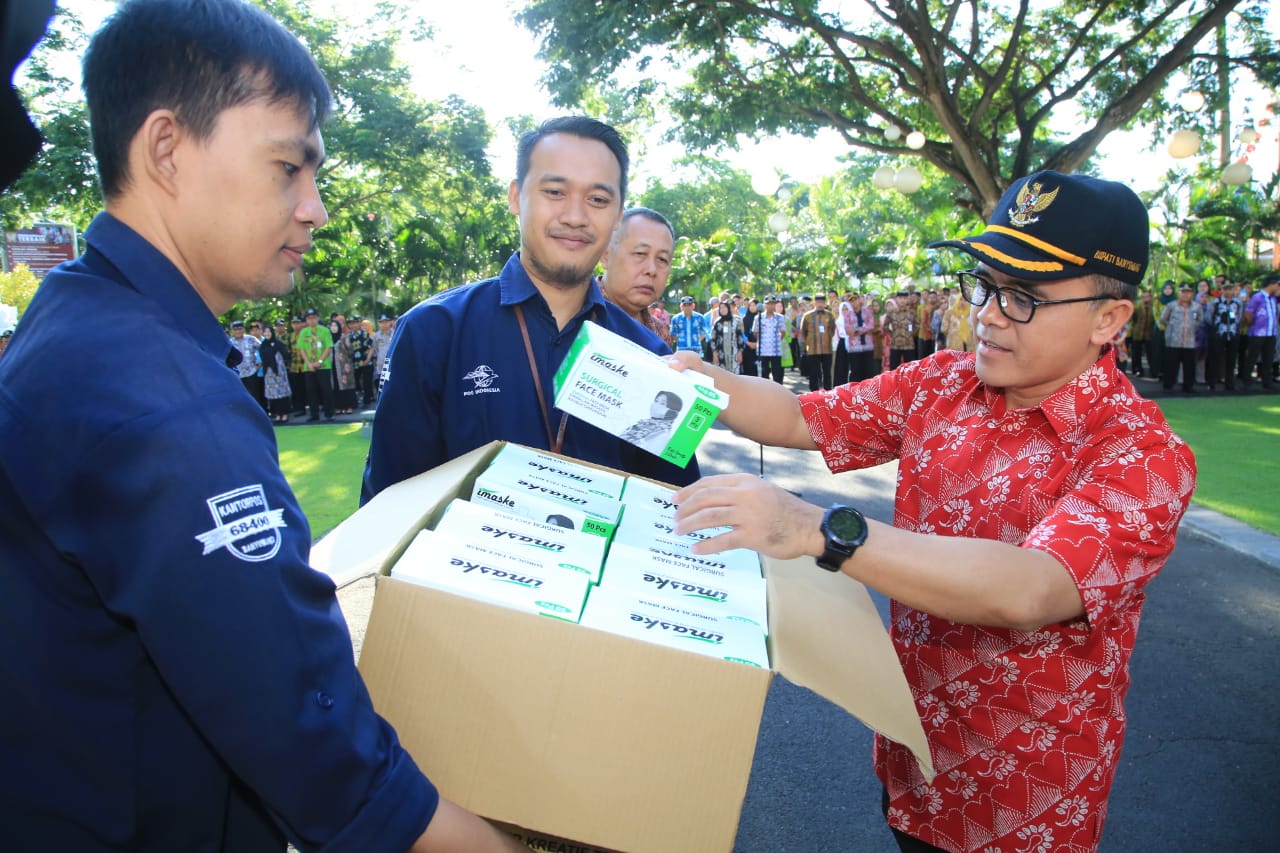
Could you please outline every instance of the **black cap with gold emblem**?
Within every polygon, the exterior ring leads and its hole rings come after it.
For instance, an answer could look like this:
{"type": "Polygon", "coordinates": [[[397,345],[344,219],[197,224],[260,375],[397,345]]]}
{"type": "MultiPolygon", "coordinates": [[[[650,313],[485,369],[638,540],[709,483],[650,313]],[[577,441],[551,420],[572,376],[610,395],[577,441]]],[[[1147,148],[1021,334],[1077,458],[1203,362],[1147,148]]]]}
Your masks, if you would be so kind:
{"type": "Polygon", "coordinates": [[[1051,171],[1042,171],[1015,181],[1000,199],[985,231],[972,237],[930,243],[930,248],[947,247],[959,249],[994,269],[1027,281],[1051,281],[1097,273],[1135,285],[1140,284],[1149,259],[1149,221],[1146,207],[1133,190],[1123,184],[1080,175],[1066,175],[1051,171]]]}

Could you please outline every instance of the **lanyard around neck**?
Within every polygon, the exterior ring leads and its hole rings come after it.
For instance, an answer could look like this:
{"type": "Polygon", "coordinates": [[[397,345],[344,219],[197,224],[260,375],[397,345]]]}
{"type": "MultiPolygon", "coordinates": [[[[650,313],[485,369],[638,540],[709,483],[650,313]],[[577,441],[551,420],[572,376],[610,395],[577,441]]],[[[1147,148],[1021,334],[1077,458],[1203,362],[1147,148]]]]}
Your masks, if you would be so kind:
{"type": "MultiPolygon", "coordinates": [[[[562,448],[567,425],[568,413],[563,413],[557,430],[553,436],[548,409],[541,385],[539,372],[521,304],[513,305],[520,326],[527,358],[529,364],[548,441],[549,450],[558,454],[562,453],[562,448]]],[[[597,320],[599,313],[599,304],[592,307],[590,320],[597,320]]]]}

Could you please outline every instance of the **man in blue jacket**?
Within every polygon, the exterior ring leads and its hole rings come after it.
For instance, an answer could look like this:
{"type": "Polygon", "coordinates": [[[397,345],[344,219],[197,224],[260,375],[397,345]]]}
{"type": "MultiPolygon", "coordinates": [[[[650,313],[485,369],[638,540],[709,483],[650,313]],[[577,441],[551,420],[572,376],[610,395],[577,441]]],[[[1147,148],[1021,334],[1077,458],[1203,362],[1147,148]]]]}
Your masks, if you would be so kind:
{"type": "Polygon", "coordinates": [[[696,460],[683,469],[554,408],[553,377],[583,323],[590,320],[661,355],[668,352],[663,342],[604,297],[593,273],[620,220],[624,205],[628,159],[625,144],[614,128],[589,118],[573,116],[549,120],[519,140],[516,178],[509,186],[509,209],[520,218],[521,248],[506,263],[498,277],[454,288],[419,304],[398,321],[384,373],[363,486],[362,502],[400,480],[423,472],[498,438],[676,484],[688,484],[700,475],[696,460]]]}
{"type": "Polygon", "coordinates": [[[515,850],[515,842],[439,795],[373,708],[358,672],[331,580],[308,567],[310,529],[279,469],[271,422],[236,377],[234,351],[216,319],[237,301],[284,295],[326,214],[314,183],[324,150],[319,128],[331,106],[327,83],[301,44],[262,11],[241,0],[129,0],[95,34],[84,60],[85,93],[106,209],[85,233],[86,255],[50,273],[32,302],[0,367],[0,695],[0,820],[6,849],[57,851],[284,851],[287,839],[302,851],[515,850]]]}

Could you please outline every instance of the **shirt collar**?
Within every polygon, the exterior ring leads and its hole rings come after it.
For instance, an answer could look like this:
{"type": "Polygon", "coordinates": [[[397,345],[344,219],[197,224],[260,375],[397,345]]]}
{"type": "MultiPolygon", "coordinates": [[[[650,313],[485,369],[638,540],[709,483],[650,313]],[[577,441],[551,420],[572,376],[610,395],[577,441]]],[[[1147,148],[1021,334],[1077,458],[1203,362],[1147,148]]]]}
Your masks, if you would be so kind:
{"type": "Polygon", "coordinates": [[[240,355],[217,320],[191,284],[169,259],[134,230],[107,212],[97,215],[83,236],[87,244],[118,271],[121,282],[156,304],[173,317],[175,328],[186,329],[199,347],[220,360],[228,360],[240,355]]]}
{"type": "MultiPolygon", "coordinates": [[[[1039,404],[1023,411],[1040,411],[1057,435],[1064,437],[1074,433],[1083,422],[1096,410],[1100,398],[1116,391],[1123,391],[1128,381],[1118,370],[1115,349],[1109,344],[1102,348],[1098,359],[1091,367],[1046,398],[1039,404]]],[[[997,417],[1003,417],[1008,411],[1006,399],[1002,390],[988,386],[979,379],[975,370],[965,382],[970,396],[981,403],[997,417]]]]}

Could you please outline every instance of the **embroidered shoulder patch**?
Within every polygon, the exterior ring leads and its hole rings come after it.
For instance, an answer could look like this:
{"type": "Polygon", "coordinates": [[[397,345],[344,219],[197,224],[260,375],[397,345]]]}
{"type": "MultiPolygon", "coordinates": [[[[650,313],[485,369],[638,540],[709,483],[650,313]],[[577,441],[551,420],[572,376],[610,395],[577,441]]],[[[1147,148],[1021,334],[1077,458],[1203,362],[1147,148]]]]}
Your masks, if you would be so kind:
{"type": "Polygon", "coordinates": [[[277,529],[287,526],[283,518],[283,509],[270,509],[261,483],[229,491],[205,500],[216,525],[210,530],[193,537],[203,545],[202,557],[224,547],[238,559],[254,562],[268,560],[278,552],[282,539],[277,529]]]}

